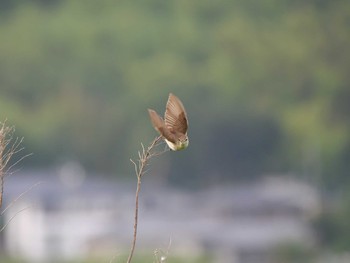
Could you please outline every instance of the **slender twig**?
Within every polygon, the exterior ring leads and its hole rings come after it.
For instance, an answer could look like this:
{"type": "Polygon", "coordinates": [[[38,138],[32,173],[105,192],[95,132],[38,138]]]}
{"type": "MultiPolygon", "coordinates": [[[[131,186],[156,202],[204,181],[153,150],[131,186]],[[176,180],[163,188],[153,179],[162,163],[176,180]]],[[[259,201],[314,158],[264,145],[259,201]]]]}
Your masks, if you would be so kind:
{"type": "Polygon", "coordinates": [[[28,193],[34,188],[41,184],[42,182],[40,181],[36,183],[29,187],[28,189],[23,192],[17,197],[13,200],[12,200],[10,204],[5,207],[3,211],[1,211],[0,216],[4,215],[5,212],[9,209],[19,200],[28,193]]]}
{"type": "Polygon", "coordinates": [[[157,261],[154,263],[165,263],[167,260],[171,246],[172,240],[170,236],[168,246],[166,251],[164,253],[164,251],[160,249],[156,249],[154,252],[155,260],[157,261]],[[158,255],[161,254],[163,255],[158,255]]]}
{"type": "Polygon", "coordinates": [[[116,254],[113,256],[112,257],[109,262],[109,263],[113,263],[113,261],[117,258],[118,254],[116,254]]]}
{"type": "Polygon", "coordinates": [[[7,154],[3,153],[5,152],[6,142],[6,133],[5,126],[3,123],[2,126],[0,130],[0,208],[1,208],[3,200],[2,201],[3,193],[4,175],[4,163],[3,156],[7,154]]]}
{"type": "Polygon", "coordinates": [[[11,217],[3,226],[0,230],[1,233],[15,217],[19,214],[28,209],[32,207],[33,206],[27,206],[29,207],[25,207],[16,212],[15,214],[11,216],[11,217]]]}
{"type": "Polygon", "coordinates": [[[135,171],[137,178],[137,185],[135,197],[135,206],[134,223],[134,227],[133,238],[130,252],[126,263],[130,263],[132,259],[134,252],[136,244],[137,235],[138,221],[139,199],[139,195],[141,187],[141,180],[142,176],[146,173],[145,168],[148,164],[150,159],[153,157],[158,156],[166,151],[156,151],[155,148],[161,140],[162,138],[161,136],[157,136],[149,146],[146,150],[143,144],[141,144],[142,149],[143,150],[138,152],[138,154],[139,158],[137,163],[131,159],[130,160],[134,165],[135,171]]]}
{"type": "MultiPolygon", "coordinates": [[[[14,138],[14,134],[15,130],[13,126],[7,126],[6,122],[0,122],[0,207],[1,209],[3,204],[4,184],[5,176],[10,175],[12,168],[25,158],[31,154],[25,155],[15,161],[11,164],[10,161],[14,155],[24,150],[24,147],[20,147],[23,141],[23,138],[14,138]]],[[[4,210],[0,212],[0,217],[3,216],[6,211],[17,201],[21,198],[33,188],[39,184],[38,182],[20,195],[7,206],[6,206],[4,210]]],[[[0,230],[1,233],[15,216],[28,208],[24,208],[15,213],[8,221],[0,230]]]]}
{"type": "Polygon", "coordinates": [[[138,220],[138,216],[139,198],[139,194],[141,186],[141,177],[138,176],[137,179],[137,186],[135,198],[135,207],[134,224],[134,228],[133,239],[129,256],[127,262],[128,263],[130,263],[132,259],[134,252],[136,244],[137,234],[138,220]]]}
{"type": "MultiPolygon", "coordinates": [[[[43,182],[38,182],[36,183],[23,192],[17,197],[8,204],[2,212],[1,210],[0,217],[4,215],[7,210],[9,209],[19,200],[34,188],[43,182]]],[[[11,216],[9,220],[1,227],[0,232],[1,233],[7,226],[17,215],[30,208],[34,206],[29,206],[24,208],[23,208],[16,212],[15,213],[15,214],[11,216]]]]}
{"type": "Polygon", "coordinates": [[[0,209],[2,206],[3,202],[4,180],[5,175],[13,165],[11,165],[8,169],[8,164],[13,155],[23,150],[20,146],[22,142],[23,139],[19,139],[17,138],[13,140],[14,127],[11,127],[7,126],[5,122],[1,123],[0,124],[0,209]]]}

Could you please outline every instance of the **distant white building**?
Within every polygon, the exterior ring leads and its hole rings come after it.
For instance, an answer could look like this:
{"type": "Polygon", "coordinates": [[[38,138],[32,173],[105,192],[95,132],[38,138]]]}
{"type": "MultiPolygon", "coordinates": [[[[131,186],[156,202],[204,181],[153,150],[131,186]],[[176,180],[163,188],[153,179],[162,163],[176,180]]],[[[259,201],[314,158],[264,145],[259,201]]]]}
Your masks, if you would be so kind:
{"type": "MultiPolygon", "coordinates": [[[[137,251],[147,251],[150,255],[157,248],[166,249],[171,238],[171,253],[191,254],[207,252],[217,255],[217,262],[252,263],[263,263],[270,250],[284,242],[292,242],[309,246],[315,242],[307,219],[319,210],[319,202],[317,192],[307,185],[290,179],[269,178],[255,183],[236,186],[226,186],[193,192],[153,186],[145,177],[140,199],[139,230],[137,244],[137,251]]],[[[58,172],[42,172],[15,174],[5,182],[6,201],[13,200],[35,183],[43,181],[40,185],[31,190],[12,205],[5,214],[4,222],[15,216],[3,232],[4,250],[11,256],[21,257],[34,262],[45,261],[52,259],[73,259],[103,255],[113,255],[129,249],[132,237],[133,226],[135,185],[89,177],[85,177],[83,171],[73,166],[58,172]],[[26,209],[17,214],[22,209],[26,209]]]]}

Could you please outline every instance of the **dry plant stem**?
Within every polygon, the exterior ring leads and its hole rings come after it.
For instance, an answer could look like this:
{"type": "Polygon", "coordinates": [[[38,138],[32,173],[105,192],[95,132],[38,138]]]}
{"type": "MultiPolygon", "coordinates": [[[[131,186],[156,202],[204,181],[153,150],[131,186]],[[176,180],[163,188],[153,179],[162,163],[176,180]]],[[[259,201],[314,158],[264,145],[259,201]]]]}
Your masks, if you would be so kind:
{"type": "Polygon", "coordinates": [[[8,152],[6,152],[6,148],[12,139],[13,127],[7,127],[4,122],[3,124],[2,122],[0,129],[0,208],[2,207],[3,199],[4,182],[5,172],[5,168],[9,160],[12,156],[14,151],[11,147],[8,152]]]}
{"type": "Polygon", "coordinates": [[[14,131],[14,127],[6,126],[5,122],[1,123],[0,121],[0,208],[2,207],[3,201],[3,197],[4,179],[11,169],[14,166],[23,159],[29,155],[24,156],[9,166],[9,162],[14,155],[24,149],[21,146],[23,139],[15,138],[14,140],[13,135],[14,131]]]}
{"type": "MultiPolygon", "coordinates": [[[[0,217],[3,216],[6,211],[11,207],[26,194],[32,190],[32,189],[40,184],[41,184],[41,182],[37,182],[37,183],[31,186],[30,188],[23,192],[15,199],[0,213],[0,217]]],[[[25,207],[16,212],[15,213],[15,214],[10,217],[7,222],[3,224],[2,228],[0,228],[0,234],[8,225],[17,215],[30,208],[32,207],[30,206],[27,207],[25,207]]]]}
{"type": "MultiPolygon", "coordinates": [[[[21,145],[23,140],[24,139],[14,138],[13,136],[15,129],[12,127],[7,126],[5,122],[0,122],[0,209],[2,208],[3,202],[4,183],[5,177],[11,174],[10,170],[17,164],[26,157],[30,155],[30,154],[24,156],[13,162],[9,166],[9,163],[13,156],[24,149],[21,145]]],[[[14,200],[0,213],[0,217],[4,216],[5,211],[9,209],[14,203],[22,197],[39,183],[37,183],[27,190],[14,200]]],[[[0,229],[0,234],[7,226],[18,214],[27,209],[28,207],[20,210],[15,213],[0,229]]]]}
{"type": "Polygon", "coordinates": [[[3,200],[3,193],[4,175],[4,162],[3,157],[5,149],[5,142],[6,132],[4,124],[3,124],[0,130],[0,208],[1,208],[3,200]]]}
{"type": "Polygon", "coordinates": [[[4,183],[4,178],[3,171],[0,171],[0,208],[2,207],[3,199],[4,185],[3,187],[4,183]]]}
{"type": "Polygon", "coordinates": [[[134,165],[137,178],[137,187],[135,197],[135,207],[134,224],[134,228],[133,239],[130,252],[126,263],[130,263],[132,259],[134,252],[136,244],[137,235],[138,219],[139,199],[139,195],[141,187],[141,180],[142,176],[146,173],[145,169],[148,164],[148,162],[152,157],[157,156],[163,153],[164,152],[155,152],[154,149],[161,140],[162,138],[161,136],[157,136],[153,141],[147,149],[147,151],[141,143],[142,148],[142,152],[138,152],[139,158],[138,163],[137,163],[132,160],[130,160],[134,165]]]}

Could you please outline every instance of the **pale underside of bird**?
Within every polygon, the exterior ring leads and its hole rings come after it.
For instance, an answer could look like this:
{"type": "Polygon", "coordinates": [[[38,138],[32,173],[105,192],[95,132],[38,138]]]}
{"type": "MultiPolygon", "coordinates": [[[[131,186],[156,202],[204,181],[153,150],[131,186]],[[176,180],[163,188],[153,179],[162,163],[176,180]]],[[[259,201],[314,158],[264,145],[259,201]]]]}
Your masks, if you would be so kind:
{"type": "Polygon", "coordinates": [[[189,142],[187,134],[188,126],[188,120],[186,112],[184,107],[182,103],[178,97],[170,93],[168,99],[164,116],[164,121],[153,109],[148,109],[151,120],[154,127],[161,135],[171,150],[175,151],[183,149],[188,146],[189,142]]]}

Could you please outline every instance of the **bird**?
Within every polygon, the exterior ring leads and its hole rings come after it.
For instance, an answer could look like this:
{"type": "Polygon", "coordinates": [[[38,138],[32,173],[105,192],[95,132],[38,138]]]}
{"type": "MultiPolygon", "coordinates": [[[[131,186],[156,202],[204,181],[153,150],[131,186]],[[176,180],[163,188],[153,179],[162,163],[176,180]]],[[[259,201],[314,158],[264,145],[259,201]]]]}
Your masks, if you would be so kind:
{"type": "Polygon", "coordinates": [[[188,147],[189,143],[189,139],[187,134],[188,126],[188,120],[186,111],[182,103],[178,97],[171,93],[170,92],[168,99],[164,116],[164,120],[158,115],[156,111],[149,109],[148,110],[150,116],[151,122],[156,131],[158,131],[165,141],[171,150],[176,151],[184,149],[188,147]]]}

